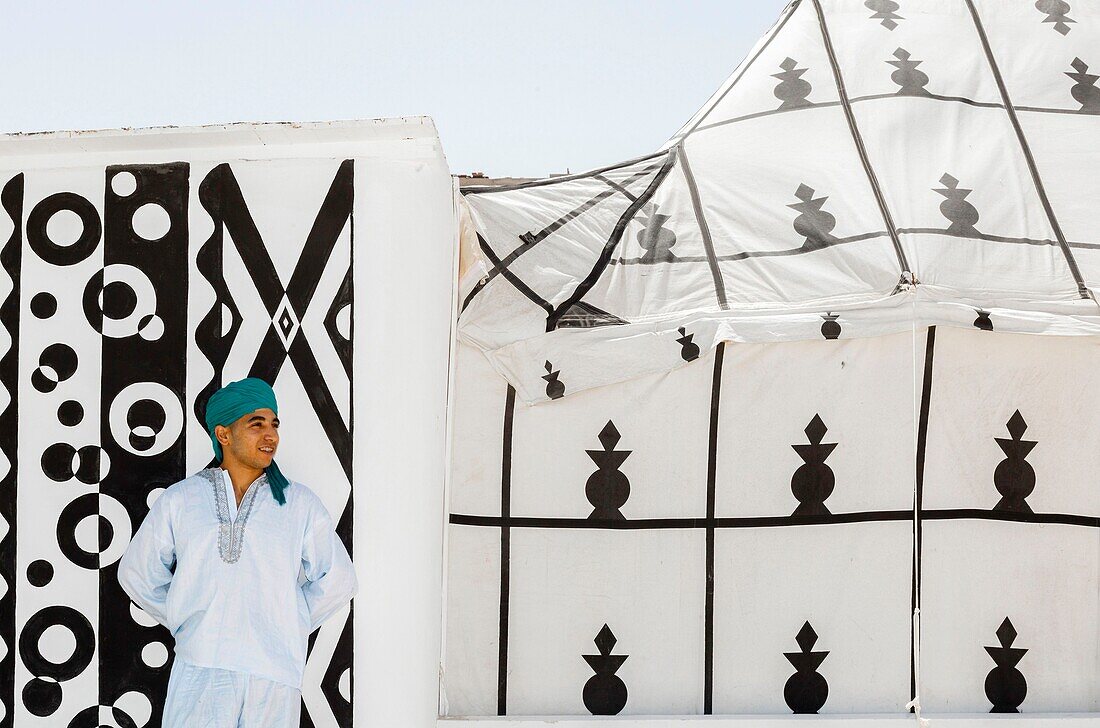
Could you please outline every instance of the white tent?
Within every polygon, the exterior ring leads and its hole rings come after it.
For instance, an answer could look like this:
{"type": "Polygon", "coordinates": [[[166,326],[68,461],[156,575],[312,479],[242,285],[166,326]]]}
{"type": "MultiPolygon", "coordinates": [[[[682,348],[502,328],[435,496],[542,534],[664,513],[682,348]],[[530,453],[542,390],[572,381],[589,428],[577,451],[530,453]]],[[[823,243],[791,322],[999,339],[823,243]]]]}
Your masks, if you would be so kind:
{"type": "Polygon", "coordinates": [[[544,363],[551,361],[568,393],[680,364],[681,326],[704,352],[723,340],[754,342],[816,338],[824,321],[843,338],[909,330],[913,324],[981,325],[1004,331],[1080,334],[1100,331],[1094,290],[1100,278],[1100,241],[1094,213],[1100,194],[1100,89],[1089,65],[1100,69],[1100,19],[1096,5],[965,0],[909,2],[826,0],[791,3],[717,94],[656,154],[593,172],[505,189],[468,190],[466,196],[489,278],[463,290],[462,340],[481,348],[526,402],[545,399],[544,363]]]}
{"type": "Polygon", "coordinates": [[[1094,432],[1100,407],[1100,314],[1094,292],[1100,280],[1100,87],[1100,7],[1085,2],[962,0],[795,0],[711,100],[661,149],[651,155],[591,172],[511,187],[466,189],[471,248],[462,285],[452,431],[442,712],[446,716],[879,714],[884,725],[933,715],[933,725],[985,725],[976,714],[1017,711],[1100,721],[1100,458],[1094,432]]]}

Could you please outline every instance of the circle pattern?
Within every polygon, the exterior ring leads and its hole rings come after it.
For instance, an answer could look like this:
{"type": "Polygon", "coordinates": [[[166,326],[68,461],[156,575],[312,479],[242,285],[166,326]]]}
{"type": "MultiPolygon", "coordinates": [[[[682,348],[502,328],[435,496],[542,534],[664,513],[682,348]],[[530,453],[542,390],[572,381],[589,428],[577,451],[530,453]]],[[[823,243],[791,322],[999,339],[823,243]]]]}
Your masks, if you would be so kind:
{"type": "Polygon", "coordinates": [[[159,641],[152,641],[145,645],[141,652],[141,658],[143,663],[152,668],[158,668],[164,666],[167,662],[169,654],[166,645],[159,641]]]}
{"type": "Polygon", "coordinates": [[[75,499],[68,504],[59,516],[57,526],[59,545],[63,554],[75,564],[87,569],[98,569],[98,552],[88,552],[79,545],[76,536],[77,527],[85,518],[92,517],[99,518],[95,510],[96,498],[94,494],[86,494],[75,499]]]}
{"type": "Polygon", "coordinates": [[[39,678],[48,677],[60,682],[76,677],[88,667],[95,652],[95,635],[92,625],[86,617],[73,608],[63,605],[51,605],[40,610],[31,617],[24,626],[19,639],[20,655],[29,672],[39,678]],[[42,653],[40,641],[46,630],[57,625],[68,630],[73,636],[75,647],[69,657],[60,662],[49,661],[42,653]]]}
{"type": "Polygon", "coordinates": [[[67,380],[74,374],[78,366],[78,358],[76,353],[69,345],[62,343],[56,343],[46,347],[40,355],[38,368],[31,374],[31,381],[34,388],[43,393],[52,392],[58,384],[67,380]]]}
{"type": "Polygon", "coordinates": [[[25,685],[21,696],[24,704],[28,711],[39,717],[51,716],[60,706],[62,701],[62,688],[58,682],[35,677],[25,685]]]}
{"type": "Polygon", "coordinates": [[[122,281],[114,281],[104,285],[101,293],[102,311],[103,315],[111,319],[123,319],[133,313],[137,305],[137,295],[131,287],[122,281]]]}
{"type": "Polygon", "coordinates": [[[75,498],[62,511],[57,520],[57,540],[62,553],[74,564],[85,569],[96,570],[120,557],[130,539],[130,522],[121,504],[109,496],[93,493],[88,493],[75,498]],[[99,542],[93,551],[80,546],[77,536],[77,529],[89,518],[94,518],[99,542]]]}
{"type": "Polygon", "coordinates": [[[87,553],[98,555],[103,548],[110,544],[114,536],[113,528],[107,518],[97,515],[84,518],[75,525],[74,538],[79,547],[87,553]]]}
{"type": "Polygon", "coordinates": [[[71,427],[77,425],[83,420],[84,414],[84,410],[81,404],[75,400],[67,400],[58,407],[57,416],[60,423],[66,426],[71,427]]]}
{"type": "Polygon", "coordinates": [[[179,396],[163,385],[155,382],[138,382],[125,387],[112,401],[109,411],[109,423],[112,436],[118,445],[131,454],[142,456],[158,455],[173,445],[182,434],[184,421],[183,409],[179,396]]]}
{"type": "Polygon", "coordinates": [[[137,180],[134,174],[131,172],[123,170],[115,173],[111,178],[110,182],[111,190],[120,197],[128,197],[136,191],[137,187],[137,180]]]}
{"type": "Polygon", "coordinates": [[[34,586],[39,587],[43,587],[47,585],[52,581],[54,574],[54,569],[52,565],[49,561],[38,559],[29,564],[27,570],[27,580],[34,586]]]}
{"type": "Polygon", "coordinates": [[[57,302],[55,297],[48,292],[38,292],[31,300],[30,305],[30,309],[32,313],[36,318],[43,319],[49,318],[55,314],[57,309],[57,302]]]}
{"type": "Polygon", "coordinates": [[[121,502],[109,495],[101,493],[98,496],[98,504],[101,521],[118,537],[111,539],[109,543],[101,549],[99,556],[99,563],[101,568],[120,559],[131,540],[133,533],[132,521],[128,512],[121,502]]]}
{"type": "MultiPolygon", "coordinates": [[[[89,278],[84,290],[82,301],[83,309],[88,322],[97,332],[112,338],[125,338],[141,332],[144,327],[148,327],[152,317],[156,319],[157,295],[154,286],[143,271],[129,264],[110,264],[89,278]]],[[[158,339],[163,331],[163,325],[155,336],[143,335],[148,341],[158,339]]]]}
{"type": "Polygon", "coordinates": [[[157,434],[161,432],[166,422],[166,417],[163,407],[156,401],[152,399],[140,399],[130,406],[126,414],[126,422],[130,429],[128,440],[132,448],[142,452],[147,451],[156,444],[157,434]]]}
{"type": "Polygon", "coordinates": [[[54,625],[46,628],[39,642],[39,648],[43,656],[49,661],[55,664],[61,663],[74,653],[75,643],[72,633],[62,626],[54,625]]]}
{"type": "Polygon", "coordinates": [[[136,722],[124,711],[116,706],[108,706],[94,705],[83,709],[77,713],[67,725],[66,728],[139,728],[136,722]]]}
{"type": "Polygon", "coordinates": [[[82,261],[91,255],[98,245],[103,231],[99,215],[94,205],[85,198],[77,194],[69,192],[61,192],[48,196],[38,203],[28,216],[26,229],[28,244],[35,253],[46,262],[61,266],[73,265],[82,261]],[[71,245],[61,245],[51,240],[47,231],[47,225],[52,217],[61,210],[67,210],[79,216],[82,226],[82,232],[71,245]]]}
{"type": "Polygon", "coordinates": [[[160,203],[150,202],[142,205],[135,210],[131,219],[131,225],[135,235],[149,242],[161,241],[171,230],[171,219],[168,213],[160,203]]]}
{"type": "Polygon", "coordinates": [[[159,316],[152,314],[142,318],[139,323],[139,333],[142,338],[148,341],[154,341],[159,339],[164,333],[164,322],[159,316]]]}
{"type": "Polygon", "coordinates": [[[42,470],[49,478],[57,482],[66,482],[75,477],[81,482],[90,485],[102,482],[109,469],[109,459],[105,451],[100,446],[87,445],[77,449],[67,443],[56,443],[46,448],[41,459],[42,470]]]}
{"type": "Polygon", "coordinates": [[[131,601],[130,606],[130,616],[133,621],[140,626],[149,628],[157,626],[159,624],[154,618],[149,615],[140,607],[131,601]]]}
{"type": "Polygon", "coordinates": [[[115,702],[113,709],[120,726],[126,725],[118,715],[120,711],[125,713],[125,717],[132,719],[134,725],[152,728],[149,722],[152,716],[153,710],[152,702],[146,694],[135,690],[122,694],[115,702]]]}

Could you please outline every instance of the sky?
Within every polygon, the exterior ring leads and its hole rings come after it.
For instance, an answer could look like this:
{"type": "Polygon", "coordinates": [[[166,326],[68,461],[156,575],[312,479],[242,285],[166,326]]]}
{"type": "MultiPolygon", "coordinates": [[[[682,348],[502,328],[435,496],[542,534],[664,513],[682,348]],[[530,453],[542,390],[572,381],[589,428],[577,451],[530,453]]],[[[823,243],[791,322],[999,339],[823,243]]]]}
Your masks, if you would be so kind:
{"type": "Polygon", "coordinates": [[[241,121],[308,121],[424,115],[434,118],[453,174],[481,171],[491,176],[538,176],[597,167],[655,151],[702,105],[776,19],[788,0],[623,1],[619,0],[450,0],[267,2],[236,0],[174,2],[54,1],[45,4],[0,0],[1,132],[208,124],[241,121]]]}

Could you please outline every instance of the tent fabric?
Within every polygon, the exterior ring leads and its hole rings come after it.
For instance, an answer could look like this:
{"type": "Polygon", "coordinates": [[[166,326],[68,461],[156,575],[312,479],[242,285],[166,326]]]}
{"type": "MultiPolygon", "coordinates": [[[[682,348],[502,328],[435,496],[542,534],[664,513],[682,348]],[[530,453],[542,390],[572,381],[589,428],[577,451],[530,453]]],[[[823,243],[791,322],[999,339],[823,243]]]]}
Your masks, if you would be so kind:
{"type": "Polygon", "coordinates": [[[460,343],[456,352],[441,713],[446,716],[691,715],[875,714],[905,717],[911,702],[938,727],[940,716],[968,714],[974,725],[991,712],[1038,713],[1100,713],[1100,492],[1095,483],[1100,457],[1091,435],[1100,405],[1100,338],[1023,335],[953,326],[883,336],[721,346],[683,367],[525,407],[475,347],[460,343]]]}
{"type": "Polygon", "coordinates": [[[493,368],[514,386],[520,401],[531,403],[683,366],[725,342],[767,342],[878,336],[938,325],[1020,333],[1094,335],[1100,332],[1100,236],[1094,211],[1100,198],[1100,13],[1095,5],[987,0],[924,0],[920,3],[847,0],[794,0],[712,98],[657,153],[591,172],[506,188],[468,188],[463,192],[487,274],[463,289],[459,336],[486,354],[493,368]]]}

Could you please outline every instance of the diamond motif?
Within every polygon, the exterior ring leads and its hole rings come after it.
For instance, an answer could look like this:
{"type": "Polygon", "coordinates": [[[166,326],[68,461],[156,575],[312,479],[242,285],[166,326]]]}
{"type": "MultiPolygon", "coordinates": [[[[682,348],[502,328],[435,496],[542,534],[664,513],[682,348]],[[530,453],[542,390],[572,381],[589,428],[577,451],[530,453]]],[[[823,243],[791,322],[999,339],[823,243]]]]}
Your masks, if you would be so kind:
{"type": "Polygon", "coordinates": [[[1023,435],[1027,428],[1027,425],[1020,412],[1016,410],[1010,419],[1007,424],[1007,429],[1014,439],[1019,440],[1023,435]]]}
{"type": "Polygon", "coordinates": [[[808,437],[810,442],[814,444],[820,444],[827,431],[827,427],[817,413],[804,430],[808,437]]]}
{"type": "Polygon", "coordinates": [[[802,183],[801,182],[795,194],[798,199],[808,202],[812,199],[815,190],[802,183]]]}
{"type": "Polygon", "coordinates": [[[272,321],[277,334],[283,344],[285,349],[288,351],[300,327],[298,319],[285,293],[275,313],[272,321]]]}
{"type": "Polygon", "coordinates": [[[796,641],[800,648],[804,653],[808,653],[813,648],[816,643],[818,636],[808,621],[806,621],[796,637],[796,641]]]}
{"type": "Polygon", "coordinates": [[[1018,635],[1010,620],[1006,617],[996,632],[996,634],[1002,646],[1006,648],[1011,647],[1018,635]]]}
{"type": "Polygon", "coordinates": [[[602,655],[609,655],[617,642],[617,638],[615,637],[607,624],[605,624],[600,631],[594,641],[598,649],[602,655]]]}
{"type": "Polygon", "coordinates": [[[620,434],[614,426],[612,421],[609,420],[598,436],[600,441],[606,450],[611,451],[620,440],[620,434]]]}

